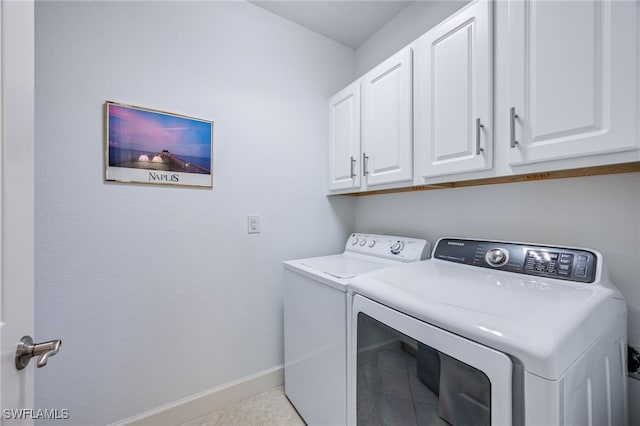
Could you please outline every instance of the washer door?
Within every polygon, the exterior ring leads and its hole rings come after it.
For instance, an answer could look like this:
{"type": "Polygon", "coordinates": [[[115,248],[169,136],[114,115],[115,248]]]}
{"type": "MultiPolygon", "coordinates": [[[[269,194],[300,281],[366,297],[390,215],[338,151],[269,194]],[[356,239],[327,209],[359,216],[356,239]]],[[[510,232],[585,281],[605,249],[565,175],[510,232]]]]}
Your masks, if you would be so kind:
{"type": "Polygon", "coordinates": [[[370,424],[401,425],[504,425],[512,423],[512,364],[510,359],[504,354],[413,318],[359,295],[354,295],[351,313],[352,326],[349,353],[349,424],[366,425],[370,424]]]}

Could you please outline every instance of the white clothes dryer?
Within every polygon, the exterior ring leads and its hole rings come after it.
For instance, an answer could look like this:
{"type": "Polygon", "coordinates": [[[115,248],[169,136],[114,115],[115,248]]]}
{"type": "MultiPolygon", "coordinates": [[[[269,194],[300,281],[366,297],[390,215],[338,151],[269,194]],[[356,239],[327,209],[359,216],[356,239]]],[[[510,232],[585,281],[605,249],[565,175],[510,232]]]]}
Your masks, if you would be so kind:
{"type": "Polygon", "coordinates": [[[350,316],[348,380],[348,418],[350,424],[428,425],[623,425],[627,424],[626,307],[623,297],[609,280],[601,254],[594,250],[443,237],[436,243],[431,260],[377,271],[354,278],[349,285],[350,316]]]}
{"type": "Polygon", "coordinates": [[[428,257],[430,253],[430,245],[426,240],[393,236],[353,233],[348,239],[343,253],[334,255],[294,260],[284,262],[284,336],[285,394],[308,425],[345,425],[347,415],[346,392],[347,380],[346,372],[347,354],[347,309],[346,296],[348,280],[361,274],[404,263],[419,261],[428,257]]]}

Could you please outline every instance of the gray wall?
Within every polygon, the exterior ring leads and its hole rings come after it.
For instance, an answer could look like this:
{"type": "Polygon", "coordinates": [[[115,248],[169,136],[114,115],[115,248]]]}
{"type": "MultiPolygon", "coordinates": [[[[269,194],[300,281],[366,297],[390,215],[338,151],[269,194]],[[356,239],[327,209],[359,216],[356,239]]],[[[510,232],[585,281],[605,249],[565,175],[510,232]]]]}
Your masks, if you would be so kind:
{"type": "Polygon", "coordinates": [[[356,52],[356,70],[357,76],[361,76],[397,51],[417,38],[465,5],[469,1],[451,0],[446,1],[438,0],[431,0],[427,1],[413,1],[395,17],[360,46],[356,52]]]}
{"type": "MultiPolygon", "coordinates": [[[[325,197],[326,98],[434,25],[462,4],[449,2],[413,3],[355,52],[244,2],[37,2],[36,17],[36,337],[64,339],[63,351],[36,375],[36,407],[69,408],[76,424],[105,424],[282,364],[281,260],[341,251],[346,235],[353,230],[421,236],[433,240],[442,235],[472,236],[585,246],[600,250],[608,261],[611,276],[630,303],[630,341],[640,345],[640,261],[640,173],[365,197],[325,197]],[[103,130],[102,103],[109,99],[215,120],[215,186],[213,190],[103,183],[103,130]],[[246,214],[262,213],[262,234],[246,235],[246,214]]],[[[631,397],[638,399],[640,388],[632,382],[631,397]]]]}
{"type": "Polygon", "coordinates": [[[36,336],[40,339],[63,338],[63,351],[36,375],[36,407],[69,408],[73,424],[105,424],[282,364],[282,260],[339,252],[353,227],[353,199],[325,197],[327,124],[326,98],[353,79],[354,51],[244,2],[36,2],[36,336]],[[103,103],[107,99],[214,120],[215,124],[215,189],[200,189],[103,183],[103,103]],[[262,214],[262,234],[247,235],[248,213],[262,214]]]}

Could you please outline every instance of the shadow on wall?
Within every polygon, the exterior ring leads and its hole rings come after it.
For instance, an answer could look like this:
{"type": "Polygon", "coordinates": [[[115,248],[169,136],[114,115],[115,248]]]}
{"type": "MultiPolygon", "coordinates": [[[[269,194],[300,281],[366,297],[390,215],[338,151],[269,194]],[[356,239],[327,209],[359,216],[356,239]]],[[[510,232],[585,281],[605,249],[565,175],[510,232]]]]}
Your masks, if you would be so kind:
{"type": "Polygon", "coordinates": [[[328,196],[329,202],[336,221],[342,225],[345,232],[344,241],[346,241],[347,236],[354,232],[355,232],[355,213],[356,197],[342,196],[328,196]]]}

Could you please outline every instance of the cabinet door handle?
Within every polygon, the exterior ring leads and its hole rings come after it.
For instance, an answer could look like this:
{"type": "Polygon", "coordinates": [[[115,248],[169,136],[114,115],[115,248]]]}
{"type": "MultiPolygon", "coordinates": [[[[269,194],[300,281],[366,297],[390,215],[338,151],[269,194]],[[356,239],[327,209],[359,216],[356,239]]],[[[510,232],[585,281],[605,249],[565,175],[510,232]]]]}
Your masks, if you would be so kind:
{"type": "Polygon", "coordinates": [[[481,146],[481,130],[484,126],[481,123],[481,122],[480,118],[476,118],[476,155],[480,155],[484,150],[481,146]]]}
{"type": "Polygon", "coordinates": [[[520,117],[516,114],[515,109],[515,107],[511,107],[510,112],[510,147],[513,148],[519,143],[516,139],[515,130],[515,124],[516,118],[520,117]]]}
{"type": "Polygon", "coordinates": [[[369,174],[368,169],[368,161],[369,157],[365,154],[367,153],[363,153],[363,175],[366,176],[369,174]]]}
{"type": "Polygon", "coordinates": [[[350,176],[352,179],[356,177],[355,170],[356,159],[352,156],[350,158],[350,176]]]}

